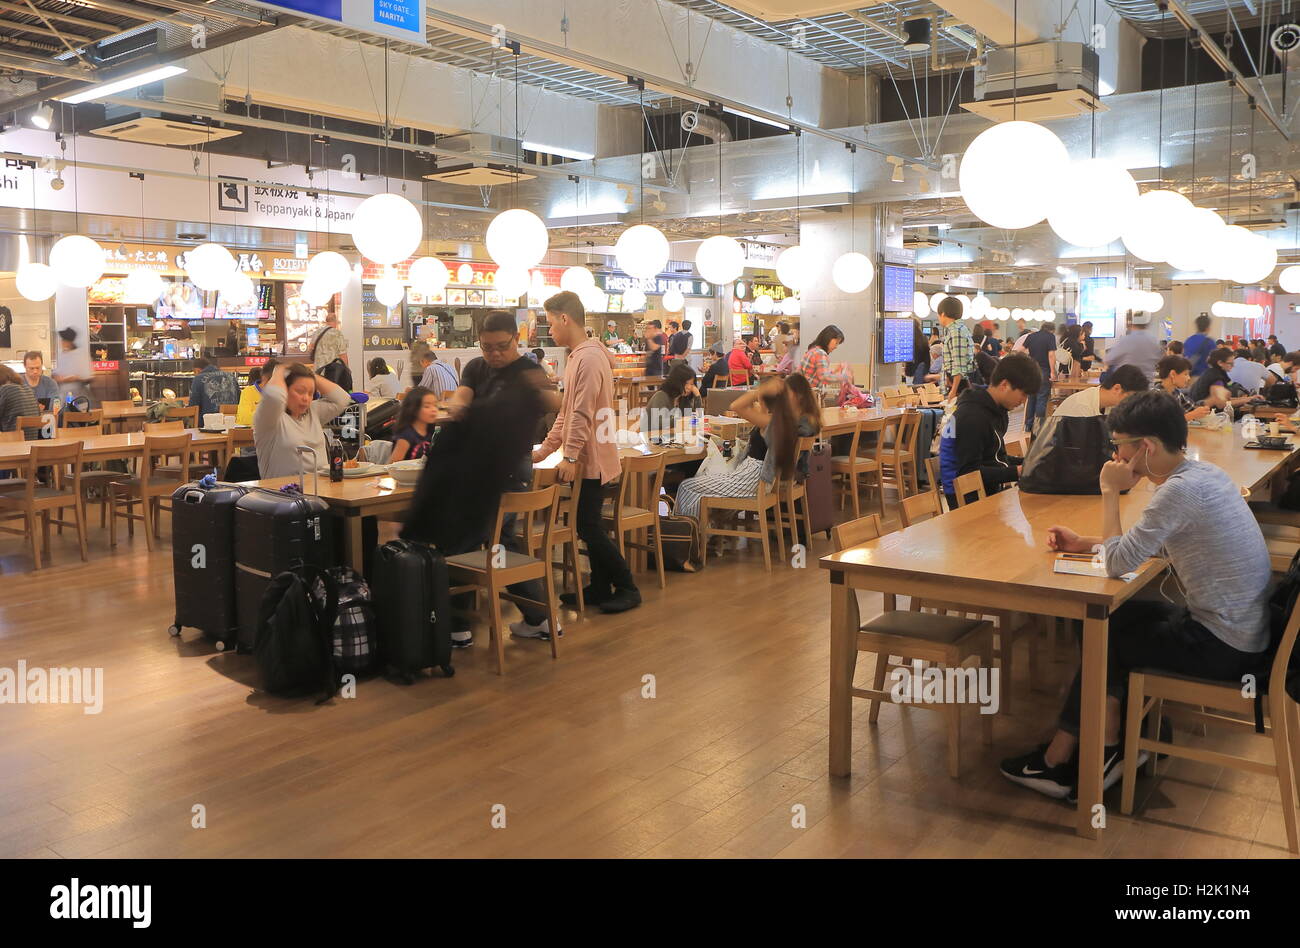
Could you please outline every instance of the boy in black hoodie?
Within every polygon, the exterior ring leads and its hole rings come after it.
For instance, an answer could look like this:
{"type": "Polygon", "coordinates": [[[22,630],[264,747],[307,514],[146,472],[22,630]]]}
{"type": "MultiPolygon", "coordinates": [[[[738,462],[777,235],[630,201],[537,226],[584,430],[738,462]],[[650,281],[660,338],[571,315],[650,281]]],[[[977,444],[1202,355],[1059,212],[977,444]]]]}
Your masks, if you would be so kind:
{"type": "Polygon", "coordinates": [[[939,451],[941,483],[951,509],[957,506],[952,483],[957,477],[975,470],[980,471],[986,493],[992,493],[1018,478],[1017,465],[1020,459],[1007,457],[1003,438],[1007,430],[1009,412],[1023,405],[1029,397],[1037,393],[1043,382],[1041,370],[1033,358],[1023,353],[1013,352],[998,362],[987,387],[971,386],[960,395],[955,411],[942,431],[939,451]]]}

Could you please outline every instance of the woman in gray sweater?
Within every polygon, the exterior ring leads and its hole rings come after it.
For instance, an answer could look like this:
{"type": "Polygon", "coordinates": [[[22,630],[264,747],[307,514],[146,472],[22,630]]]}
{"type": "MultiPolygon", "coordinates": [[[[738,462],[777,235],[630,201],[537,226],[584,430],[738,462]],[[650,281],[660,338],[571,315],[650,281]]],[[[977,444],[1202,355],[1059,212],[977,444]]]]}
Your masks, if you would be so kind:
{"type": "Polygon", "coordinates": [[[279,363],[268,382],[264,382],[261,399],[254,414],[253,426],[260,476],[266,478],[299,475],[302,463],[297,452],[298,446],[308,446],[316,451],[319,466],[325,466],[327,457],[323,426],[333,420],[349,406],[351,398],[340,386],[313,372],[303,363],[279,363]]]}

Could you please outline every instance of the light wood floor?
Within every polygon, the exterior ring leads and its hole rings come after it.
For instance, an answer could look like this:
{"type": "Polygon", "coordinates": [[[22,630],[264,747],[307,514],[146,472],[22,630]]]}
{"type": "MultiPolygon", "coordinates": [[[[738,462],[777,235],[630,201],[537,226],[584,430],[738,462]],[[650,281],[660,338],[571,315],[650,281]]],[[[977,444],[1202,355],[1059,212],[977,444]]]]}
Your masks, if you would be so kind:
{"type": "MultiPolygon", "coordinates": [[[[758,550],[728,554],[697,575],[670,574],[667,591],[643,578],[644,607],[622,616],[568,617],[558,663],[540,641],[507,644],[508,675],[498,679],[485,641],[455,655],[457,676],[425,678],[406,688],[378,679],[360,683],[358,697],[321,707],[255,693],[251,658],[219,653],[193,629],[177,641],[166,636],[173,608],[169,549],[149,555],[140,536],[109,554],[106,534],[95,528],[89,565],[81,565],[69,535],[54,541],[55,565],[35,575],[16,537],[0,543],[0,665],[104,667],[105,710],[91,717],[75,706],[0,706],[0,856],[78,857],[389,856],[1008,856],[1277,857],[1287,855],[1275,781],[1175,760],[1157,782],[1141,780],[1135,819],[1118,814],[1118,785],[1109,796],[1110,826],[1100,844],[1073,836],[1073,810],[1003,781],[996,762],[1045,736],[1073,666],[1064,649],[1039,694],[1017,680],[1017,714],[997,717],[994,748],[983,749],[971,718],[961,781],[947,777],[939,715],[885,707],[878,728],[866,723],[866,702],[857,702],[852,778],[832,781],[827,774],[827,579],[815,566],[765,573],[758,550]],[[190,827],[195,803],[206,807],[206,829],[190,827]],[[655,675],[656,698],[641,697],[644,675],[655,675]],[[792,827],[792,807],[805,807],[807,828],[792,827]],[[505,806],[506,828],[492,827],[493,806],[505,806]]],[[[1239,747],[1241,737],[1212,740],[1212,744],[1239,747]]],[[[869,680],[870,660],[864,658],[858,680],[869,680]]]]}

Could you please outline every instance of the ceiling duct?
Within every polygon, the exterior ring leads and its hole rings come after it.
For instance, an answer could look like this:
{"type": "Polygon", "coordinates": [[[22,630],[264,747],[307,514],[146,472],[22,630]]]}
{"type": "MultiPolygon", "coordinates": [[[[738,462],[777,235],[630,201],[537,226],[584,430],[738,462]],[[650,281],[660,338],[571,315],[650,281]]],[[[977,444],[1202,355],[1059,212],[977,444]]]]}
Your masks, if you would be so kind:
{"type": "Polygon", "coordinates": [[[239,135],[238,131],[201,123],[188,122],[138,115],[93,130],[91,134],[134,143],[179,147],[201,145],[239,135]]]}
{"type": "Polygon", "coordinates": [[[517,171],[523,145],[516,139],[482,133],[465,133],[440,137],[437,141],[438,148],[449,151],[466,153],[465,162],[457,162],[455,158],[440,157],[435,170],[422,176],[426,179],[469,187],[490,187],[532,179],[536,176],[517,171]]]}
{"type": "Polygon", "coordinates": [[[903,248],[908,249],[927,249],[941,246],[942,242],[937,227],[928,227],[905,231],[903,238],[903,248]]]}
{"type": "Polygon", "coordinates": [[[680,118],[680,123],[683,130],[711,141],[724,143],[732,140],[732,134],[724,122],[719,118],[697,109],[683,112],[680,118]]]}
{"type": "Polygon", "coordinates": [[[966,109],[996,121],[1015,119],[1036,122],[1087,115],[1108,109],[1094,93],[1098,79],[1098,59],[1095,51],[1081,43],[1061,42],[1045,42],[1014,48],[990,49],[985,63],[975,68],[975,100],[961,105],[966,109]]]}

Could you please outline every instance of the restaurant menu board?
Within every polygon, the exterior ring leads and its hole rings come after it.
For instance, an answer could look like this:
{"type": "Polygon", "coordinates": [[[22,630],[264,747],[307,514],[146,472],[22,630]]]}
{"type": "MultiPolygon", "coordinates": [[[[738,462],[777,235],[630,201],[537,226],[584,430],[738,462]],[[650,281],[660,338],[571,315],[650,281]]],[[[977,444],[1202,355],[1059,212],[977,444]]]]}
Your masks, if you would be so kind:
{"type": "MultiPolygon", "coordinates": [[[[389,328],[401,330],[403,326],[403,308],[402,304],[389,308],[377,300],[373,286],[363,286],[362,295],[362,305],[363,327],[368,330],[378,328],[389,328]]],[[[413,291],[408,291],[408,298],[415,295],[413,291]]]]}
{"type": "Polygon", "coordinates": [[[1114,304],[1114,296],[1117,278],[1112,276],[1082,278],[1079,284],[1079,298],[1077,320],[1080,324],[1089,321],[1093,322],[1092,337],[1097,338],[1114,338],[1115,332],[1116,310],[1114,304]]]}
{"type": "Polygon", "coordinates": [[[285,283],[285,354],[305,354],[310,351],[317,335],[324,326],[328,306],[314,307],[301,297],[302,283],[285,283]]]}
{"type": "Polygon", "coordinates": [[[913,362],[914,325],[911,318],[901,318],[887,317],[883,319],[882,338],[882,362],[887,364],[913,362]]]}
{"type": "Polygon", "coordinates": [[[218,319],[265,319],[270,317],[273,286],[267,282],[255,284],[255,293],[253,301],[232,306],[228,302],[223,293],[218,293],[214,317],[218,319]]]}
{"type": "Polygon", "coordinates": [[[155,307],[155,315],[161,319],[199,320],[204,316],[204,294],[196,285],[187,280],[177,280],[166,285],[155,307]]]}
{"type": "Polygon", "coordinates": [[[915,271],[909,267],[888,264],[884,264],[881,268],[882,302],[881,309],[885,312],[912,312],[914,307],[915,281],[915,271]]]}

